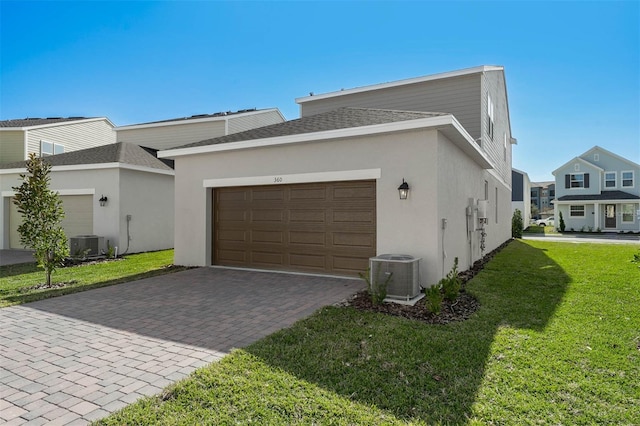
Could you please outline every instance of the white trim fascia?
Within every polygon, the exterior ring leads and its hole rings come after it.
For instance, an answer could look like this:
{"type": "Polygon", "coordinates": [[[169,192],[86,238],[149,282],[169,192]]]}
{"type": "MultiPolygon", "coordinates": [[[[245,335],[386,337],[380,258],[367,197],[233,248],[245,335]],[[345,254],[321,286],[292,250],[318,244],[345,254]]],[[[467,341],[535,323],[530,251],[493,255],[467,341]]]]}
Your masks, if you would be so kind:
{"type": "Polygon", "coordinates": [[[299,104],[311,101],[336,97],[353,94],[401,86],[418,83],[455,77],[486,72],[487,71],[504,71],[504,67],[500,66],[479,66],[475,67],[424,76],[406,79],[390,82],[364,86],[345,90],[330,92],[324,94],[307,96],[296,98],[295,102],[299,104]]]}
{"type": "Polygon", "coordinates": [[[386,133],[405,130],[451,125],[454,119],[452,115],[444,115],[419,119],[365,126],[353,127],[316,132],[304,133],[273,137],[199,146],[194,147],[170,149],[158,152],[158,158],[173,158],[181,156],[238,150],[301,143],[343,138],[386,133]]]}
{"type": "Polygon", "coordinates": [[[282,115],[278,108],[271,108],[269,109],[259,110],[240,113],[233,113],[229,115],[222,115],[213,117],[195,118],[182,118],[166,121],[151,123],[134,124],[116,127],[114,131],[162,127],[210,122],[225,121],[235,118],[245,117],[253,115],[263,114],[277,111],[282,118],[286,121],[286,120],[282,115]]]}
{"type": "Polygon", "coordinates": [[[28,131],[26,128],[23,132],[24,139],[23,144],[24,142],[24,149],[23,153],[24,161],[27,161],[28,159],[28,131]]]}
{"type": "MultiPolygon", "coordinates": [[[[574,157],[573,159],[565,163],[561,166],[554,170],[552,173],[553,176],[556,176],[556,172],[565,167],[571,163],[578,161],[583,163],[597,170],[597,171],[604,172],[604,169],[582,158],[578,157],[574,157]]],[[[578,172],[581,173],[585,173],[582,171],[578,172]]],[[[569,174],[573,174],[575,173],[571,173],[569,174]]]]}
{"type": "Polygon", "coordinates": [[[375,169],[349,170],[324,172],[275,175],[252,176],[231,178],[225,178],[203,179],[203,188],[235,187],[240,186],[275,185],[305,183],[364,180],[373,179],[380,179],[381,175],[381,169],[375,169]]]}
{"type": "MultiPolygon", "coordinates": [[[[110,163],[84,164],[76,165],[71,165],[53,166],[51,169],[52,172],[75,171],[101,170],[108,169],[115,169],[119,168],[124,169],[168,175],[175,175],[175,171],[164,170],[147,167],[116,162],[112,162],[110,163]]],[[[13,169],[0,169],[0,175],[7,174],[22,174],[26,173],[26,168],[15,168],[13,169]]]]}
{"type": "Polygon", "coordinates": [[[89,118],[74,120],[70,120],[61,122],[45,124],[31,126],[15,127],[6,127],[0,128],[0,131],[15,131],[20,130],[24,131],[45,128],[55,127],[67,125],[78,124],[100,121],[106,121],[113,129],[116,126],[106,117],[95,117],[93,118],[89,118]]]}

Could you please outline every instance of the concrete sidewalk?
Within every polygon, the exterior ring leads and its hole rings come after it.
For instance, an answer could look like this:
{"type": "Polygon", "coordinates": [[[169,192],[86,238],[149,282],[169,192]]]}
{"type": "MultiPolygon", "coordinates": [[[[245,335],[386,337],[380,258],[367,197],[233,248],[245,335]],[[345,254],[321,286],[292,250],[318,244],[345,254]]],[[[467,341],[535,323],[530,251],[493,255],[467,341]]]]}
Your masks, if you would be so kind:
{"type": "Polygon", "coordinates": [[[522,238],[532,240],[540,240],[577,243],[591,243],[614,244],[640,244],[640,235],[636,234],[609,234],[605,233],[601,234],[582,234],[578,233],[570,234],[529,234],[525,233],[522,238]]]}
{"type": "Polygon", "coordinates": [[[232,349],[246,346],[309,315],[321,307],[339,302],[365,287],[363,281],[326,277],[208,268],[200,268],[7,308],[0,311],[0,424],[84,424],[103,417],[142,397],[159,393],[163,387],[186,376],[199,367],[220,359],[232,349]]]}
{"type": "Polygon", "coordinates": [[[33,255],[33,251],[28,250],[4,249],[0,249],[0,266],[25,263],[35,263],[36,261],[33,255]]]}

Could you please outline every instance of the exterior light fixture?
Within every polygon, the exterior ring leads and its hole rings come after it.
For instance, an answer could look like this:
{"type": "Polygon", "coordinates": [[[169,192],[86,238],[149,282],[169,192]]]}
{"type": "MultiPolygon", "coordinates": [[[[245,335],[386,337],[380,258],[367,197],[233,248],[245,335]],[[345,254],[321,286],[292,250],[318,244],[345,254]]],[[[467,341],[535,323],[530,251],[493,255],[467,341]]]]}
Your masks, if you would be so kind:
{"type": "Polygon", "coordinates": [[[103,194],[99,200],[99,203],[101,207],[103,207],[107,204],[108,198],[105,196],[103,194]]]}
{"type": "Polygon", "coordinates": [[[402,184],[398,187],[399,195],[400,199],[402,200],[407,199],[409,191],[409,189],[410,189],[408,184],[403,177],[403,181],[402,184]]]}

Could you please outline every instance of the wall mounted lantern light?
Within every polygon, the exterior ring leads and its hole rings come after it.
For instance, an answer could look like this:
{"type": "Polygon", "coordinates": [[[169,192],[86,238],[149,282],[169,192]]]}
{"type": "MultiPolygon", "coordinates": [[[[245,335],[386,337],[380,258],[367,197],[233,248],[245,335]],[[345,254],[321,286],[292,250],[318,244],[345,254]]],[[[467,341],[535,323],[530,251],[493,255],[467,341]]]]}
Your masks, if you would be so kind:
{"type": "Polygon", "coordinates": [[[100,206],[103,207],[107,204],[108,198],[105,196],[103,194],[99,200],[100,206]]]}
{"type": "Polygon", "coordinates": [[[400,199],[402,200],[407,199],[409,191],[409,186],[407,182],[406,182],[403,177],[403,181],[402,184],[398,187],[399,195],[400,199]]]}

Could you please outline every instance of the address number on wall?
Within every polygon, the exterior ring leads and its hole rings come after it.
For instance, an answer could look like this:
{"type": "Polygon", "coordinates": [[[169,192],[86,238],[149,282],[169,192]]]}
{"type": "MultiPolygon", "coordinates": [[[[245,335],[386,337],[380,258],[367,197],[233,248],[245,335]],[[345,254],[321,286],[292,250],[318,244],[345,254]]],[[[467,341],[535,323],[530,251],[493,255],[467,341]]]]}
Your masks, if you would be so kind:
{"type": "Polygon", "coordinates": [[[281,177],[277,176],[279,177],[274,177],[274,183],[283,183],[283,177],[281,177]]]}

